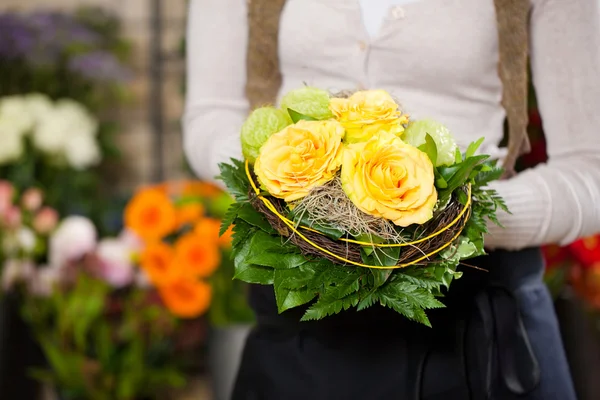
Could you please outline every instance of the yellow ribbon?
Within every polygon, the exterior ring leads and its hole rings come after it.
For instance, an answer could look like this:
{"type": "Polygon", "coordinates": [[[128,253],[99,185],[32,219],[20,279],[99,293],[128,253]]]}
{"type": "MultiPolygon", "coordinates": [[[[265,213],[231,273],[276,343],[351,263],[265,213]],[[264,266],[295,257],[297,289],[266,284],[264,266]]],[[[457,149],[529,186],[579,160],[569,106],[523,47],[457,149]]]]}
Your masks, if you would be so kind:
{"type": "MultiPolygon", "coordinates": [[[[306,242],[320,251],[346,263],[366,268],[381,269],[395,269],[402,268],[416,264],[438,253],[452,244],[452,242],[458,238],[462,231],[462,227],[454,236],[454,237],[442,246],[431,252],[419,258],[408,263],[391,266],[373,266],[349,260],[330,251],[320,246],[309,239],[298,230],[293,222],[279,213],[275,206],[266,198],[260,195],[260,191],[253,179],[250,172],[248,159],[245,163],[245,171],[253,189],[259,200],[297,235],[306,242]]],[[[471,187],[469,184],[468,189],[467,203],[456,218],[443,228],[436,232],[426,237],[415,241],[398,244],[380,244],[364,242],[347,239],[340,239],[342,240],[351,243],[369,246],[382,247],[391,247],[414,246],[414,245],[430,239],[440,234],[454,225],[461,219],[464,214],[470,210],[471,198],[471,187]]],[[[308,227],[300,226],[300,228],[321,234],[322,233],[308,227]]]]}

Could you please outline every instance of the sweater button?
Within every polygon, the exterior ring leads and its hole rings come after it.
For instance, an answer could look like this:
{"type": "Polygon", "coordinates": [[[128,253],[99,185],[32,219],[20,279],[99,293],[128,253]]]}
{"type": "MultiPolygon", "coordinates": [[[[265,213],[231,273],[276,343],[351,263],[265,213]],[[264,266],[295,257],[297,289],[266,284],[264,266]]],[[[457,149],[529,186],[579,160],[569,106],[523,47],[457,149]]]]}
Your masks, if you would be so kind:
{"type": "Polygon", "coordinates": [[[359,41],[359,47],[361,51],[365,51],[368,47],[368,44],[364,41],[359,41]]]}

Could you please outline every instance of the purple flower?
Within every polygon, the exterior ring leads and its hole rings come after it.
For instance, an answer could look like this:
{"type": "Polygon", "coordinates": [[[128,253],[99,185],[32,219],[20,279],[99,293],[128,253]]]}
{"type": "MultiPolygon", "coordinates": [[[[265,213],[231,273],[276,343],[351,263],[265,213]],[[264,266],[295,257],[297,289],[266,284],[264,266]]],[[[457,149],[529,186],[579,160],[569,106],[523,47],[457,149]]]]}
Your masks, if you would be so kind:
{"type": "Polygon", "coordinates": [[[37,12],[30,14],[22,14],[10,13],[0,14],[0,57],[9,60],[22,59],[35,65],[56,63],[61,54],[65,53],[69,48],[78,45],[89,46],[98,45],[101,40],[100,35],[78,22],[70,16],[54,12],[37,12]]]}
{"type": "Polygon", "coordinates": [[[10,60],[22,57],[32,50],[36,41],[36,34],[25,22],[22,16],[12,13],[0,14],[0,57],[5,58],[10,60]]]}
{"type": "Polygon", "coordinates": [[[125,68],[113,54],[103,51],[96,51],[75,56],[69,61],[68,69],[72,72],[76,73],[88,79],[109,82],[123,82],[130,78],[130,71],[125,68]]]}

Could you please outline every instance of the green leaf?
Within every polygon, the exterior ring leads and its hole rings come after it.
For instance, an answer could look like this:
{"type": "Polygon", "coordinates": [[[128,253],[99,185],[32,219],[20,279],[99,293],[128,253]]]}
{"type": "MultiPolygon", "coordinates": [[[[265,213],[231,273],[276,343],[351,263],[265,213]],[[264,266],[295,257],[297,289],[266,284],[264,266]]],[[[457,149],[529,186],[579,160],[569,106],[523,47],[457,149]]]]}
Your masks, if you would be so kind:
{"type": "Polygon", "coordinates": [[[435,298],[432,293],[427,290],[405,282],[392,282],[382,288],[378,296],[382,304],[387,307],[391,308],[410,319],[425,325],[431,327],[430,322],[424,310],[428,309],[445,307],[444,305],[435,298]]]}
{"type": "Polygon", "coordinates": [[[379,301],[378,292],[375,290],[373,290],[370,292],[362,298],[357,306],[357,311],[361,311],[374,305],[379,301]]]}
{"type": "Polygon", "coordinates": [[[475,183],[480,186],[486,186],[490,182],[500,179],[504,172],[503,168],[496,167],[492,167],[487,170],[479,172],[475,179],[475,183]]]}
{"type": "Polygon", "coordinates": [[[365,246],[361,247],[361,256],[364,264],[375,266],[393,266],[397,265],[401,250],[401,247],[379,247],[373,246],[371,247],[372,251],[368,254],[364,252],[365,246]]]}
{"type": "Polygon", "coordinates": [[[305,263],[297,268],[291,269],[281,269],[276,271],[279,280],[279,284],[282,288],[291,289],[299,289],[307,287],[313,279],[315,275],[315,271],[314,266],[310,263],[305,263]]]}
{"type": "Polygon", "coordinates": [[[294,124],[301,120],[310,121],[316,121],[318,120],[314,118],[300,113],[296,111],[289,108],[287,110],[294,124]]]}
{"type": "Polygon", "coordinates": [[[255,210],[253,206],[249,203],[245,202],[246,203],[241,203],[237,212],[237,218],[241,219],[251,225],[255,226],[268,233],[275,234],[277,233],[271,226],[263,214],[255,210]]]}
{"type": "Polygon", "coordinates": [[[301,319],[301,321],[307,321],[323,319],[323,318],[340,313],[343,310],[347,310],[358,305],[359,301],[359,297],[358,293],[354,293],[342,299],[333,300],[321,298],[315,303],[309,307],[301,319]]]}
{"type": "Polygon", "coordinates": [[[482,137],[475,142],[473,142],[469,145],[465,154],[465,158],[469,158],[475,155],[475,153],[481,145],[485,139],[486,138],[482,137]]]}
{"type": "Polygon", "coordinates": [[[459,148],[457,147],[455,151],[455,162],[456,164],[461,163],[463,159],[462,160],[462,155],[459,148]]]}
{"type": "Polygon", "coordinates": [[[314,229],[328,237],[334,240],[337,240],[344,236],[345,232],[341,230],[334,227],[326,226],[315,223],[311,221],[307,213],[303,213],[299,215],[296,215],[292,212],[290,216],[294,222],[295,226],[305,226],[314,229]]]}
{"type": "Polygon", "coordinates": [[[432,267],[410,267],[402,270],[402,272],[397,272],[394,276],[394,280],[401,280],[421,288],[429,290],[440,287],[441,283],[439,279],[436,278],[432,267]]]}
{"type": "Polygon", "coordinates": [[[285,274],[281,274],[284,270],[276,270],[274,274],[274,288],[278,310],[280,313],[292,308],[294,308],[308,303],[316,297],[316,293],[309,289],[289,289],[283,286],[282,284],[286,278],[285,274]]]}
{"type": "Polygon", "coordinates": [[[436,165],[437,161],[437,155],[438,153],[437,146],[434,140],[431,136],[430,134],[426,133],[425,138],[425,143],[418,147],[418,148],[428,156],[434,166],[436,165]]]}
{"type": "Polygon", "coordinates": [[[343,279],[342,279],[334,283],[336,285],[326,286],[322,298],[333,299],[341,299],[347,296],[352,293],[357,292],[360,288],[360,280],[362,275],[356,270],[349,272],[343,279]]]}
{"type": "Polygon", "coordinates": [[[386,283],[388,279],[394,270],[390,269],[369,269],[370,273],[373,275],[374,279],[374,287],[377,288],[381,286],[386,283]]]}
{"type": "MultiPolygon", "coordinates": [[[[252,248],[252,240],[246,240],[234,250],[234,259],[235,271],[234,278],[248,283],[263,284],[269,285],[273,283],[274,270],[271,268],[258,266],[251,264],[247,261],[252,248]]],[[[262,232],[257,230],[255,235],[262,232]]]]}
{"type": "Polygon", "coordinates": [[[227,211],[222,219],[219,234],[220,237],[226,232],[231,225],[233,225],[238,216],[238,212],[244,203],[235,202],[230,205],[227,211]]]}
{"type": "Polygon", "coordinates": [[[270,267],[276,269],[294,269],[307,262],[306,258],[302,254],[289,253],[285,254],[262,251],[257,250],[249,255],[247,262],[253,264],[266,267],[270,267]]]}
{"type": "Polygon", "coordinates": [[[248,201],[248,192],[250,185],[245,169],[245,163],[235,159],[231,159],[231,164],[223,163],[219,164],[221,174],[216,178],[224,182],[230,193],[238,201],[248,201]]]}

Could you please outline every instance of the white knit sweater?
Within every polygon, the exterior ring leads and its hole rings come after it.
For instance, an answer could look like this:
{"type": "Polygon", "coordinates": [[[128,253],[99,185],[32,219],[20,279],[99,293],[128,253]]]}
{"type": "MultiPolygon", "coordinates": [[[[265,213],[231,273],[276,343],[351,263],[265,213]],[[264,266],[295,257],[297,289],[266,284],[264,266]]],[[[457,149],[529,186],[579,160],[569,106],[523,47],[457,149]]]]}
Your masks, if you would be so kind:
{"type": "MultiPolygon", "coordinates": [[[[481,151],[496,156],[503,154],[497,146],[503,134],[504,111],[501,105],[501,82],[497,74],[498,44],[493,0],[424,0],[391,6],[375,36],[368,35],[359,0],[288,0],[281,19],[280,36],[280,58],[283,77],[282,93],[307,84],[331,90],[366,88],[386,89],[402,102],[403,107],[413,118],[431,117],[448,125],[462,147],[482,136],[486,138],[481,151]]],[[[549,163],[494,185],[507,202],[512,214],[500,215],[505,230],[492,226],[486,242],[489,247],[515,249],[549,243],[567,243],[600,230],[600,2],[596,0],[531,0],[531,57],[533,76],[547,139],[549,163]]],[[[188,90],[184,120],[186,154],[200,178],[211,179],[218,174],[217,163],[240,156],[239,129],[249,110],[245,96],[247,31],[247,0],[192,0],[190,4],[188,34],[188,90]]]]}

